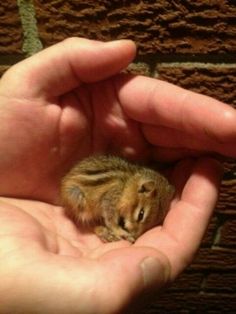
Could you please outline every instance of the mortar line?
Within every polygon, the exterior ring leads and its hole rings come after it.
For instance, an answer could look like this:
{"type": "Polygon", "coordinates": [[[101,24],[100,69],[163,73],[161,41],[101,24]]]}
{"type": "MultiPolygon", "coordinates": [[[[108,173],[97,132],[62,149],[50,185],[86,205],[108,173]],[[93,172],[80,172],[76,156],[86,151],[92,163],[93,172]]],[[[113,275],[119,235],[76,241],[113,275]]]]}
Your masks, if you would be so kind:
{"type": "Polygon", "coordinates": [[[225,68],[236,68],[236,63],[215,63],[205,62],[207,63],[199,62],[191,62],[185,61],[187,62],[165,62],[157,63],[157,67],[168,67],[175,68],[181,67],[188,68],[192,68],[194,67],[204,69],[204,68],[208,69],[210,68],[214,69],[225,68]]]}
{"type": "Polygon", "coordinates": [[[207,280],[207,278],[209,274],[209,272],[205,274],[204,275],[200,284],[200,291],[199,292],[200,294],[206,292],[204,291],[206,286],[207,280]]]}
{"type": "Polygon", "coordinates": [[[223,226],[225,222],[225,220],[224,216],[220,215],[217,215],[217,220],[216,227],[213,233],[212,241],[211,245],[211,249],[213,249],[219,246],[219,245],[221,238],[221,233],[223,226]]]}
{"type": "Polygon", "coordinates": [[[224,224],[219,224],[221,225],[218,225],[215,231],[215,234],[214,235],[212,244],[211,249],[213,249],[217,247],[219,245],[221,237],[221,233],[223,225],[224,224]]]}
{"type": "Polygon", "coordinates": [[[205,62],[207,63],[201,62],[191,62],[187,61],[179,62],[158,62],[158,60],[154,61],[152,59],[149,63],[147,59],[146,63],[145,61],[143,61],[136,60],[132,63],[136,64],[143,63],[143,64],[147,64],[153,68],[151,69],[155,72],[158,67],[173,68],[179,68],[179,67],[188,69],[189,68],[210,69],[208,68],[215,69],[228,68],[228,69],[232,68],[236,68],[236,63],[215,63],[205,62]]]}
{"type": "Polygon", "coordinates": [[[19,13],[23,30],[23,36],[24,34],[22,50],[26,55],[26,56],[30,56],[39,51],[42,50],[43,46],[39,38],[38,30],[37,25],[37,21],[35,15],[35,10],[34,5],[32,0],[17,0],[17,4],[19,9],[19,13]]]}

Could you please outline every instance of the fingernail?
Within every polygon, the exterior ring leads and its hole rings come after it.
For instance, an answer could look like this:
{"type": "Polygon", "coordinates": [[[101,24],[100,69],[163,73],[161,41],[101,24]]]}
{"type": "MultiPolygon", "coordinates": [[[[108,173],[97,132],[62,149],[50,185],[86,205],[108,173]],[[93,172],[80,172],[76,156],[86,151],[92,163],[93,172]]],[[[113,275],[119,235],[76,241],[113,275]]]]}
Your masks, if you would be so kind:
{"type": "Polygon", "coordinates": [[[140,266],[141,266],[143,277],[145,288],[157,287],[159,288],[164,286],[167,282],[169,277],[170,271],[169,266],[167,265],[162,264],[157,258],[151,257],[146,257],[142,262],[140,266]]]}

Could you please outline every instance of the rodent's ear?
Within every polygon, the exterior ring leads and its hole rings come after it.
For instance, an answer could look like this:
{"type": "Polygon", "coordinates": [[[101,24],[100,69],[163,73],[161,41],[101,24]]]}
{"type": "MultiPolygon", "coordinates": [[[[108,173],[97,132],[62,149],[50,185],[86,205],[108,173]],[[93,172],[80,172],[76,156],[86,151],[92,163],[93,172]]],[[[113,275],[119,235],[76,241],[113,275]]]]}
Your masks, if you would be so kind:
{"type": "Polygon", "coordinates": [[[84,194],[79,187],[80,186],[74,185],[72,186],[67,186],[65,189],[63,195],[62,193],[65,203],[67,204],[71,207],[73,208],[80,207],[84,199],[84,194]]]}
{"type": "Polygon", "coordinates": [[[138,188],[138,193],[142,193],[149,194],[153,193],[156,189],[156,185],[154,181],[152,180],[149,180],[141,182],[138,188]]]}

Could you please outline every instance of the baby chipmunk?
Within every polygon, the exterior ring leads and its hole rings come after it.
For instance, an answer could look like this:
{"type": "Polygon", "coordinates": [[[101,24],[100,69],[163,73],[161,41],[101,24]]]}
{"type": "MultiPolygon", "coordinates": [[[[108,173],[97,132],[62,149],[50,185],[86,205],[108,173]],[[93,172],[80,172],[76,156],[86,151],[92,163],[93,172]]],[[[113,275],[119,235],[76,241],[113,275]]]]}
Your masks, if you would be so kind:
{"type": "Polygon", "coordinates": [[[76,221],[86,225],[95,225],[95,233],[104,241],[115,241],[123,239],[133,242],[143,233],[154,226],[162,223],[167,212],[171,200],[174,194],[174,188],[163,175],[147,167],[132,163],[119,157],[100,155],[86,158],[75,165],[63,179],[61,185],[61,196],[62,202],[68,212],[76,221]]]}

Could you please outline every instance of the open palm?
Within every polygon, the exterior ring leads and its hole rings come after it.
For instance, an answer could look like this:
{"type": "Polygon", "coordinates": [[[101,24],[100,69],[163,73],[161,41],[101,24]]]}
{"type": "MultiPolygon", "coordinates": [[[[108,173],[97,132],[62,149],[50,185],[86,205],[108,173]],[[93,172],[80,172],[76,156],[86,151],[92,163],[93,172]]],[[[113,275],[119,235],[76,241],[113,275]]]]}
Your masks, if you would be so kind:
{"type": "Polygon", "coordinates": [[[117,74],[134,58],[135,48],[132,42],[120,41],[106,44],[82,39],[70,39],[46,50],[12,67],[1,80],[0,87],[0,132],[0,146],[2,154],[0,161],[0,193],[2,197],[0,203],[0,232],[1,264],[0,270],[2,279],[0,286],[1,292],[0,309],[5,313],[13,313],[16,307],[19,313],[31,312],[33,307],[35,313],[115,313],[122,310],[135,296],[151,286],[159,287],[176,277],[191,260],[198,247],[206,228],[217,197],[220,172],[218,163],[211,159],[203,158],[197,161],[189,160],[180,162],[172,172],[171,177],[178,191],[163,226],[154,228],[142,236],[132,246],[125,241],[103,244],[96,236],[78,228],[68,219],[59,203],[59,185],[62,177],[75,161],[93,153],[113,153],[135,159],[162,158],[170,160],[193,154],[197,155],[208,150],[236,156],[236,151],[232,144],[236,136],[235,111],[223,104],[207,97],[188,92],[169,84],[148,78],[117,74]],[[217,124],[220,115],[221,131],[217,124]],[[211,116],[210,123],[206,115],[211,116]]]}

